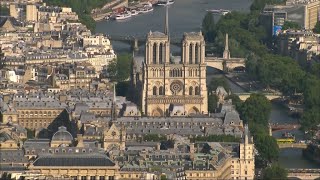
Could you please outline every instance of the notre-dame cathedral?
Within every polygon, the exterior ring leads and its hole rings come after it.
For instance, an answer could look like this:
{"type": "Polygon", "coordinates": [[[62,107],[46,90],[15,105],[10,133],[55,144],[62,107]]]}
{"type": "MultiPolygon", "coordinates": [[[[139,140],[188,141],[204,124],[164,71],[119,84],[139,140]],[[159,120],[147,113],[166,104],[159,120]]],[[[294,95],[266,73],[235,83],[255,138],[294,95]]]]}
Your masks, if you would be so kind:
{"type": "Polygon", "coordinates": [[[201,32],[184,33],[182,43],[182,47],[181,56],[172,56],[170,53],[170,38],[168,28],[168,9],[166,9],[166,16],[164,32],[149,32],[146,39],[145,58],[135,57],[134,56],[132,74],[132,82],[139,95],[141,109],[143,114],[149,116],[186,116],[196,114],[207,114],[208,112],[207,98],[206,75],[205,50],[205,43],[204,38],[201,32]]]}

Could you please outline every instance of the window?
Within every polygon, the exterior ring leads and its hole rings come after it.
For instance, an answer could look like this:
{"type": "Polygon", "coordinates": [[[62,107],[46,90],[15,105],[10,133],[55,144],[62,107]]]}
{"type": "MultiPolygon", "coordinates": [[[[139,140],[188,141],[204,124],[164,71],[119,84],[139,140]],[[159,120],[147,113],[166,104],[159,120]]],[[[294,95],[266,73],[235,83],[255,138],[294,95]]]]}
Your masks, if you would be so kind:
{"type": "Polygon", "coordinates": [[[163,52],[164,48],[162,47],[165,46],[161,43],[160,42],[159,51],[159,63],[162,64],[163,62],[163,52]]]}
{"type": "Polygon", "coordinates": [[[156,60],[157,46],[155,42],[153,45],[153,64],[157,64],[156,60]]]}
{"type": "Polygon", "coordinates": [[[195,51],[195,64],[198,64],[199,62],[199,48],[200,48],[199,44],[196,44],[195,51]]]}
{"type": "Polygon", "coordinates": [[[200,95],[200,90],[199,86],[196,86],[195,89],[195,95],[200,95]]]}
{"type": "Polygon", "coordinates": [[[155,85],[153,88],[153,95],[157,95],[157,87],[155,85]]]}
{"type": "Polygon", "coordinates": [[[164,90],[163,86],[160,86],[159,89],[159,95],[164,95],[164,90]]]}
{"type": "Polygon", "coordinates": [[[189,88],[189,95],[193,95],[193,87],[191,85],[189,88]]]}
{"type": "Polygon", "coordinates": [[[192,46],[194,45],[190,44],[189,47],[189,64],[192,64],[192,46]]]}
{"type": "Polygon", "coordinates": [[[245,171],[245,175],[247,175],[247,171],[245,171]]]}

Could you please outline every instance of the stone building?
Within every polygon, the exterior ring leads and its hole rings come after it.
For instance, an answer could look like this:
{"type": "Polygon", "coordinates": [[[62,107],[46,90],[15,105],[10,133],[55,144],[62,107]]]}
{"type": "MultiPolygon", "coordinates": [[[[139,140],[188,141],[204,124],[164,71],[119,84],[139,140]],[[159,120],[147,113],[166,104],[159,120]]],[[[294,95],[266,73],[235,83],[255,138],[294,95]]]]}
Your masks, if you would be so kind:
{"type": "MultiPolygon", "coordinates": [[[[120,175],[121,179],[136,180],[143,178],[145,174],[150,173],[162,172],[167,167],[176,168],[178,173],[173,176],[169,176],[171,173],[164,173],[168,179],[215,180],[213,179],[234,179],[245,180],[254,179],[254,146],[252,140],[249,136],[247,129],[246,132],[241,142],[226,143],[212,142],[199,142],[191,143],[181,138],[175,138],[173,148],[162,148],[159,142],[157,145],[144,143],[127,143],[125,152],[114,153],[109,157],[116,160],[121,168],[120,171],[120,175]]],[[[171,170],[172,173],[175,170],[171,170]]]]}
{"type": "Polygon", "coordinates": [[[67,105],[64,103],[62,103],[52,95],[53,96],[45,96],[40,94],[34,93],[36,94],[31,93],[29,94],[18,94],[11,96],[7,95],[1,108],[1,116],[3,124],[8,122],[17,123],[25,128],[31,129],[35,129],[46,128],[66,109],[67,105]]]}
{"type": "Polygon", "coordinates": [[[133,74],[133,84],[140,92],[140,98],[142,109],[142,113],[148,116],[184,116],[194,114],[208,114],[207,105],[206,69],[205,56],[205,42],[201,32],[197,33],[193,32],[184,34],[182,44],[182,56],[171,56],[170,51],[170,39],[168,29],[168,15],[166,15],[166,26],[164,33],[160,32],[149,32],[147,36],[145,57],[142,63],[139,57],[134,59],[133,74]]]}
{"type": "Polygon", "coordinates": [[[30,172],[37,172],[48,177],[52,177],[61,179],[65,177],[67,178],[80,179],[90,179],[113,180],[119,176],[119,166],[108,158],[108,156],[99,151],[99,147],[95,141],[85,141],[80,134],[75,138],[68,132],[66,128],[62,126],[53,136],[52,139],[43,139],[27,140],[24,145],[25,156],[29,158],[35,158],[35,159],[28,168],[30,172]]]}

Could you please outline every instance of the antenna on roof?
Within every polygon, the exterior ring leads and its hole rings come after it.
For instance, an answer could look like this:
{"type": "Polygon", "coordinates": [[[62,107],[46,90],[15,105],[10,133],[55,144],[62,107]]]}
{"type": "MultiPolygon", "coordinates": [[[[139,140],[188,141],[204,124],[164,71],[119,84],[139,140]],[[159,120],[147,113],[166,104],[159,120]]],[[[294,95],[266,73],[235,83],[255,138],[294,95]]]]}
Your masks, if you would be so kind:
{"type": "Polygon", "coordinates": [[[166,10],[165,21],[165,25],[164,34],[168,35],[169,37],[169,30],[168,17],[168,6],[166,6],[166,10]]]}

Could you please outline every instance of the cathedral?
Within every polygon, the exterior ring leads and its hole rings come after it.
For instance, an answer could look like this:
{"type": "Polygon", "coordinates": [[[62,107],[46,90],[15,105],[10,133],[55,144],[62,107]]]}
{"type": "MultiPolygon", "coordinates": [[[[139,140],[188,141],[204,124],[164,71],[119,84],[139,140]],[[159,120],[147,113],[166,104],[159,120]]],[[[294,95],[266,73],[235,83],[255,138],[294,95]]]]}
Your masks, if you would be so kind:
{"type": "Polygon", "coordinates": [[[139,97],[142,113],[147,116],[186,116],[198,114],[208,114],[207,96],[206,75],[205,50],[205,41],[201,32],[184,33],[181,45],[181,56],[172,56],[170,53],[170,39],[168,27],[168,9],[166,9],[165,27],[164,32],[148,32],[146,40],[145,57],[134,57],[132,73],[132,80],[134,88],[135,88],[140,96],[139,97]]]}

